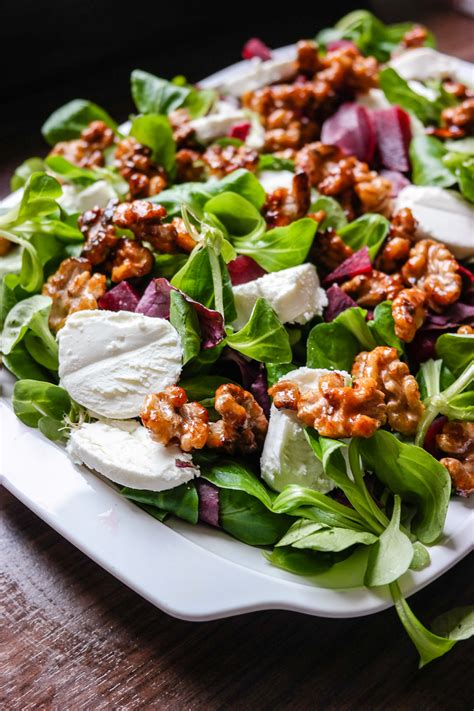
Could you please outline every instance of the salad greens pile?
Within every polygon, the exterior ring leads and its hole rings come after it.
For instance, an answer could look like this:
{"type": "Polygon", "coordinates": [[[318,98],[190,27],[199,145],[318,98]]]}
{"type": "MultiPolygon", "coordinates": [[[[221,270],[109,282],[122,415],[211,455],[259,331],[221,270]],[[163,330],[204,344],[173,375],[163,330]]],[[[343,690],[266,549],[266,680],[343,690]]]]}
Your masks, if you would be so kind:
{"type": "MultiPolygon", "coordinates": [[[[350,372],[357,354],[384,345],[395,349],[417,379],[425,408],[415,438],[406,437],[382,428],[369,438],[331,439],[306,426],[304,436],[315,463],[336,488],[328,494],[295,483],[275,492],[261,479],[258,458],[221,455],[210,449],[193,451],[193,462],[200,467],[200,477],[175,488],[157,492],[121,486],[120,493],[162,522],[171,514],[193,525],[204,520],[246,544],[261,547],[269,563],[291,573],[329,582],[332,570],[347,570],[348,584],[357,579],[369,588],[389,590],[399,618],[420,655],[420,667],[446,653],[456,642],[474,633],[474,609],[461,607],[438,617],[430,631],[415,617],[403,595],[404,575],[420,571],[430,565],[430,547],[441,543],[452,490],[450,474],[426,443],[432,427],[441,417],[462,422],[474,421],[474,336],[456,333],[453,323],[436,332],[435,358],[421,359],[396,334],[391,301],[385,299],[370,311],[352,302],[337,310],[333,317],[314,315],[305,323],[283,324],[270,300],[257,297],[247,323],[236,329],[235,260],[248,259],[254,275],[279,272],[314,261],[313,246],[318,235],[332,229],[372,269],[392,227],[382,214],[366,213],[354,219],[335,198],[312,191],[310,214],[325,211],[319,222],[307,215],[283,225],[269,227],[262,212],[268,196],[260,180],[261,171],[295,171],[294,159],[261,152],[256,173],[239,167],[223,177],[186,182],[177,181],[177,147],[169,114],[184,109],[193,120],[213,113],[220,98],[216,90],[195,88],[179,76],[170,82],[138,69],[131,74],[131,91],[137,112],[128,126],[119,126],[102,107],[78,98],[55,111],[43,125],[43,136],[52,147],[63,141],[76,141],[92,121],[102,121],[113,131],[117,141],[128,135],[150,150],[150,157],[168,176],[168,187],[149,200],[166,208],[168,222],[180,216],[196,245],[190,253],[153,251],[153,269],[148,278],[166,283],[170,322],[179,335],[183,352],[183,370],[179,385],[216,420],[215,391],[220,385],[236,381],[269,406],[268,388],[289,372],[302,367],[350,372]]],[[[80,256],[85,237],[77,225],[87,190],[99,188],[118,201],[127,199],[129,185],[117,168],[113,145],[104,151],[104,166],[83,167],[60,155],[29,159],[16,170],[10,187],[21,192],[0,214],[0,237],[16,246],[0,260],[0,349],[4,366],[18,379],[13,392],[13,411],[26,426],[38,428],[50,440],[65,444],[72,429],[95,418],[71,398],[58,379],[58,342],[49,324],[53,300],[41,290],[65,258],[80,256]]],[[[465,198],[474,203],[474,138],[443,141],[421,131],[410,142],[411,179],[414,184],[458,189],[465,198]]],[[[355,11],[316,37],[323,51],[335,42],[351,41],[365,54],[387,63],[412,24],[385,25],[367,11],[355,11]]],[[[423,124],[439,126],[442,110],[456,103],[439,81],[429,84],[435,99],[419,94],[393,69],[386,66],[380,73],[380,86],[389,101],[406,110],[423,124]]],[[[221,145],[243,146],[241,139],[220,136],[221,145]]],[[[147,286],[142,279],[128,285],[142,294],[147,286]]],[[[434,46],[433,36],[428,33],[426,45],[434,46]]],[[[108,280],[108,295],[115,287],[108,280]]]]}

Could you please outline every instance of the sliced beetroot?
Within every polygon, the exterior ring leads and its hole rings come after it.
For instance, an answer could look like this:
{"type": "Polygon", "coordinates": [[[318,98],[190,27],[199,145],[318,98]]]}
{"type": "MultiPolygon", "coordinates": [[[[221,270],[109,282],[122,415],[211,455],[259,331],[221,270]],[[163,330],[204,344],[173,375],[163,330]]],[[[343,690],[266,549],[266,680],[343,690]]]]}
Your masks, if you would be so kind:
{"type": "Polygon", "coordinates": [[[441,434],[444,426],[448,419],[444,416],[439,416],[432,422],[427,431],[424,439],[423,448],[431,454],[434,458],[439,459],[443,456],[438,447],[436,437],[441,434]]]}
{"type": "Polygon", "coordinates": [[[336,284],[334,284],[327,290],[326,294],[328,299],[328,304],[324,312],[324,320],[327,322],[331,322],[341,313],[349,308],[356,307],[357,303],[336,284]]]}
{"type": "Polygon", "coordinates": [[[228,134],[229,137],[241,140],[241,141],[245,141],[250,131],[251,127],[251,122],[242,122],[232,126],[229,131],[228,134]]]}
{"type": "Polygon", "coordinates": [[[220,528],[219,519],[219,489],[213,484],[201,478],[197,478],[195,482],[198,494],[198,512],[199,520],[217,528],[220,528]]]}
{"type": "Polygon", "coordinates": [[[221,314],[217,311],[208,308],[188,296],[174,287],[164,278],[158,278],[152,280],[147,288],[136,309],[136,312],[149,316],[169,319],[170,315],[170,294],[171,290],[178,291],[195,310],[198,317],[201,333],[201,345],[203,349],[209,349],[220,343],[225,336],[224,320],[221,314]]]}
{"type": "Polygon", "coordinates": [[[339,283],[352,278],[358,275],[367,274],[371,274],[372,270],[372,265],[370,260],[368,247],[366,246],[352,255],[343,262],[332,272],[325,278],[323,284],[328,286],[334,283],[339,283]]]}
{"type": "Polygon", "coordinates": [[[268,60],[272,58],[272,53],[269,47],[260,39],[255,37],[249,39],[245,44],[242,50],[242,57],[247,60],[255,57],[264,60],[268,60]]]}
{"type": "Polygon", "coordinates": [[[355,156],[360,160],[369,162],[373,159],[376,143],[376,131],[370,113],[367,108],[359,104],[349,102],[341,105],[337,112],[324,122],[321,131],[321,141],[325,144],[338,145],[345,154],[355,156]]]}
{"type": "Polygon", "coordinates": [[[409,171],[410,167],[409,155],[408,151],[411,138],[411,131],[410,118],[407,112],[406,112],[398,106],[393,106],[386,109],[373,111],[372,116],[375,127],[377,144],[381,162],[385,168],[396,171],[405,172],[409,171]]]}
{"type": "Polygon", "coordinates": [[[250,257],[244,255],[240,255],[226,265],[228,269],[231,281],[233,286],[244,284],[253,281],[267,273],[258,263],[250,257]]]}
{"type": "Polygon", "coordinates": [[[396,198],[403,188],[404,188],[411,184],[407,177],[398,171],[392,170],[382,169],[380,172],[381,175],[386,178],[390,181],[392,185],[391,196],[394,200],[396,198]]]}
{"type": "Polygon", "coordinates": [[[127,311],[135,311],[140,299],[140,297],[135,289],[126,281],[122,281],[103,295],[99,300],[98,305],[100,309],[111,311],[118,311],[122,310],[127,311]]]}

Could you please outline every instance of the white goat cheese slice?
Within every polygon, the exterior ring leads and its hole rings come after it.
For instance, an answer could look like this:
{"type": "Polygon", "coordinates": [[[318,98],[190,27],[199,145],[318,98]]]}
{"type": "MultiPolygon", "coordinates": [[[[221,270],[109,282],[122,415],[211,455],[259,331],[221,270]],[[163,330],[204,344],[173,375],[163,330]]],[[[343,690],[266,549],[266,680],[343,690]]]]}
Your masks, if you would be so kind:
{"type": "Polygon", "coordinates": [[[426,186],[407,186],[399,194],[396,199],[396,209],[410,208],[418,223],[416,236],[420,239],[425,238],[431,238],[446,244],[456,258],[462,259],[474,256],[474,206],[467,201],[457,192],[438,187],[426,186]]]}
{"type": "Polygon", "coordinates": [[[62,385],[75,401],[99,416],[115,419],[126,419],[138,416],[147,394],[163,390],[166,386],[175,384],[179,377],[182,365],[182,349],[178,333],[167,320],[125,311],[116,312],[92,310],[73,313],[67,318],[65,326],[58,332],[59,354],[59,374],[62,385]]]}
{"type": "MultiPolygon", "coordinates": [[[[270,487],[277,491],[281,491],[290,484],[295,484],[314,489],[322,493],[326,493],[334,488],[334,482],[325,475],[321,463],[315,456],[311,447],[307,441],[304,432],[304,428],[299,422],[294,411],[286,410],[279,410],[272,404],[270,413],[269,426],[260,462],[262,477],[270,487]]],[[[310,389],[316,388],[321,376],[330,372],[338,372],[345,376],[347,386],[351,381],[349,374],[344,371],[331,371],[324,369],[315,369],[302,367],[283,376],[280,380],[290,380],[297,385],[302,393],[310,389]]]]}
{"type": "Polygon", "coordinates": [[[248,283],[237,286],[233,288],[237,317],[233,325],[239,330],[249,319],[255,303],[259,297],[265,298],[275,311],[282,323],[296,324],[304,324],[310,320],[316,315],[320,315],[327,304],[326,292],[319,286],[319,280],[314,264],[303,264],[297,266],[268,274],[248,283]]]}
{"type": "Polygon", "coordinates": [[[227,94],[238,97],[248,91],[255,91],[269,84],[281,81],[286,81],[292,78],[295,73],[295,63],[294,59],[282,58],[277,58],[263,61],[258,58],[254,58],[247,61],[245,65],[241,65],[234,71],[228,73],[228,78],[223,80],[216,76],[216,81],[207,82],[206,87],[215,88],[223,94],[227,94]]]}
{"type": "Polygon", "coordinates": [[[62,185],[62,195],[57,201],[60,206],[69,213],[76,212],[82,212],[93,209],[94,207],[105,208],[109,200],[117,197],[115,192],[108,182],[100,180],[79,191],[74,185],[62,185]]]}
{"type": "Polygon", "coordinates": [[[291,171],[285,170],[262,170],[256,175],[259,181],[266,193],[270,193],[279,188],[284,188],[291,189],[294,175],[291,171]]]}
{"type": "Polygon", "coordinates": [[[195,130],[197,139],[203,143],[206,143],[216,138],[224,136],[229,132],[230,128],[234,125],[248,120],[247,116],[243,110],[237,109],[220,113],[212,113],[206,116],[192,120],[189,125],[195,130]]]}
{"type": "Polygon", "coordinates": [[[408,50],[391,59],[389,65],[403,78],[408,81],[412,80],[425,81],[431,79],[440,80],[446,78],[451,78],[456,81],[466,82],[472,84],[474,81],[474,70],[471,65],[456,58],[439,52],[429,47],[422,47],[408,50]]]}
{"type": "Polygon", "coordinates": [[[170,489],[180,485],[190,480],[199,473],[198,467],[194,465],[190,454],[184,452],[176,445],[165,446],[153,440],[148,430],[136,421],[109,421],[85,423],[73,430],[67,445],[67,450],[74,463],[84,464],[116,483],[132,488],[159,491],[170,489]]]}

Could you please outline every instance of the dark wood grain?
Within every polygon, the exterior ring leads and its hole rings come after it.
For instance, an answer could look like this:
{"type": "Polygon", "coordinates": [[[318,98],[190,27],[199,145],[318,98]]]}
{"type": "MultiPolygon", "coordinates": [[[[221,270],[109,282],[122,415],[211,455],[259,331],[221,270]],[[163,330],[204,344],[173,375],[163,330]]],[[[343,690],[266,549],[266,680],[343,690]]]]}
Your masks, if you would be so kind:
{"type": "MultiPolygon", "coordinates": [[[[34,709],[170,709],[174,711],[201,709],[263,709],[372,710],[399,709],[467,711],[473,707],[472,642],[457,645],[449,655],[418,672],[416,655],[392,609],[364,619],[328,620],[279,611],[256,613],[216,622],[190,623],[173,619],[140,598],[69,544],[6,491],[0,488],[0,709],[28,711],[34,709]]],[[[451,607],[470,603],[474,598],[473,555],[410,600],[417,614],[427,622],[451,607]]],[[[441,49],[474,61],[474,21],[445,12],[431,18],[431,27],[439,34],[441,49]]],[[[9,149],[2,164],[0,184],[5,193],[9,168],[24,157],[25,149],[40,150],[38,139],[29,137],[17,150],[9,149]]]]}

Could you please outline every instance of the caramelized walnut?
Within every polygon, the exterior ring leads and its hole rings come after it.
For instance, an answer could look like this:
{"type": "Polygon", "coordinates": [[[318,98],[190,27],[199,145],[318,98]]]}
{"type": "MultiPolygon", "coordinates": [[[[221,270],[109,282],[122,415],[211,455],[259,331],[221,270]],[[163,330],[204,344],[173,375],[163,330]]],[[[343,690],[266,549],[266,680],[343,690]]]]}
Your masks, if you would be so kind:
{"type": "Polygon", "coordinates": [[[168,117],[173,133],[173,138],[178,148],[181,148],[189,145],[193,143],[195,132],[190,123],[191,121],[191,116],[185,107],[169,112],[168,117]]]}
{"type": "Polygon", "coordinates": [[[252,394],[237,385],[228,383],[218,387],[215,396],[215,410],[221,415],[222,419],[209,425],[210,432],[207,445],[212,448],[220,449],[230,454],[238,453],[249,454],[261,449],[268,427],[268,421],[262,409],[252,394]]]}
{"type": "Polygon", "coordinates": [[[423,325],[426,315],[426,310],[425,306],[426,298],[424,291],[415,287],[410,289],[403,289],[394,299],[392,303],[392,314],[394,321],[395,332],[398,338],[407,343],[412,342],[417,330],[423,325]]]}
{"type": "Polygon", "coordinates": [[[442,111],[441,116],[442,121],[448,129],[456,128],[455,137],[474,134],[474,98],[466,98],[459,105],[447,108],[442,111]]]}
{"type": "MultiPolygon", "coordinates": [[[[331,228],[323,232],[317,232],[311,251],[311,258],[314,263],[328,272],[332,271],[353,254],[352,248],[343,241],[331,228]]],[[[311,213],[308,217],[312,217],[311,213]]]]}
{"type": "Polygon", "coordinates": [[[311,78],[321,66],[319,58],[317,43],[311,40],[302,40],[297,43],[297,57],[296,61],[297,71],[297,75],[304,75],[309,78],[311,78]]]}
{"type": "Polygon", "coordinates": [[[448,470],[451,477],[454,488],[458,494],[465,496],[474,493],[474,422],[460,421],[453,421],[445,423],[442,433],[436,437],[438,447],[442,451],[450,455],[440,460],[448,470]]]}
{"type": "Polygon", "coordinates": [[[120,141],[117,146],[115,154],[115,164],[119,172],[129,185],[131,198],[140,198],[149,197],[158,194],[167,187],[167,178],[165,170],[151,159],[152,152],[150,148],[141,144],[132,137],[127,137],[120,141]]]}
{"type": "Polygon", "coordinates": [[[194,150],[183,148],[176,153],[176,168],[177,182],[198,182],[204,179],[206,172],[206,167],[201,154],[194,150]]]}
{"type": "Polygon", "coordinates": [[[140,415],[143,424],[151,433],[154,439],[166,446],[171,442],[178,442],[182,450],[188,452],[194,449],[202,449],[205,445],[209,436],[208,413],[205,407],[196,402],[188,403],[187,395],[183,388],[176,386],[167,386],[163,392],[148,395],[145,401],[144,407],[140,415]]]}
{"type": "Polygon", "coordinates": [[[136,241],[125,238],[121,238],[117,245],[112,263],[111,278],[113,282],[118,282],[131,278],[144,276],[152,270],[154,261],[152,253],[145,247],[136,241]]]}
{"type": "Polygon", "coordinates": [[[230,145],[222,146],[218,144],[214,144],[207,148],[202,156],[202,160],[208,167],[210,173],[213,177],[222,178],[241,167],[254,173],[257,170],[259,157],[257,152],[243,145],[239,146],[230,145]]]}
{"type": "Polygon", "coordinates": [[[13,249],[14,245],[11,241],[5,238],[0,236],[0,257],[2,257],[6,255],[13,249]]]}
{"type": "Polygon", "coordinates": [[[428,37],[428,30],[424,26],[420,25],[414,25],[411,29],[407,31],[403,37],[401,42],[401,46],[405,48],[418,48],[424,46],[428,37]]]}
{"type": "Polygon", "coordinates": [[[175,231],[170,224],[162,224],[162,220],[166,217],[166,211],[163,206],[143,200],[136,200],[132,202],[124,202],[117,206],[114,212],[113,217],[114,224],[119,228],[131,230],[138,240],[149,242],[156,250],[167,253],[175,251],[175,231]]]}
{"type": "Polygon", "coordinates": [[[346,386],[344,376],[338,373],[330,373],[321,377],[318,386],[301,393],[298,387],[290,381],[281,381],[268,390],[277,409],[288,408],[296,411],[298,419],[304,424],[312,427],[323,436],[337,438],[357,436],[368,438],[385,422],[386,415],[383,392],[377,388],[376,380],[364,377],[354,381],[353,387],[346,386]]]}
{"type": "Polygon", "coordinates": [[[466,324],[462,325],[458,328],[457,333],[463,335],[470,335],[474,334],[474,326],[468,325],[469,324],[466,324]]]}
{"type": "Polygon", "coordinates": [[[118,239],[114,225],[112,224],[113,212],[118,201],[112,200],[105,209],[101,208],[96,208],[86,211],[79,217],[78,224],[81,231],[85,238],[85,243],[81,252],[81,256],[87,259],[94,266],[103,263],[110,255],[116,246],[118,239]]]}
{"type": "Polygon", "coordinates": [[[268,225],[271,227],[287,225],[296,220],[306,215],[310,206],[311,192],[307,175],[302,171],[296,173],[292,181],[292,186],[291,190],[284,188],[278,188],[268,195],[264,206],[262,212],[268,225]]]}
{"type": "Polygon", "coordinates": [[[56,333],[64,324],[68,315],[76,311],[94,309],[98,308],[98,301],[104,294],[106,290],[106,279],[104,275],[98,274],[91,275],[92,265],[86,258],[68,258],[61,263],[56,273],[49,277],[41,292],[52,299],[52,304],[49,319],[50,328],[56,333]]]}
{"type": "Polygon", "coordinates": [[[80,133],[80,138],[68,141],[63,141],[56,144],[50,152],[50,156],[61,156],[75,165],[85,168],[90,168],[104,165],[105,161],[104,153],[106,149],[113,145],[115,139],[113,130],[106,125],[103,121],[93,121],[80,133]]]}
{"type": "Polygon", "coordinates": [[[352,298],[361,306],[365,308],[372,308],[386,300],[393,300],[403,288],[403,282],[399,274],[389,275],[372,269],[372,273],[368,275],[358,275],[340,285],[340,288],[352,298]]]}
{"type": "Polygon", "coordinates": [[[356,379],[363,378],[373,379],[377,383],[377,388],[383,392],[385,396],[387,419],[392,429],[405,435],[414,435],[424,411],[424,407],[421,401],[418,385],[414,377],[410,374],[408,366],[399,359],[395,348],[380,346],[370,351],[362,352],[357,355],[352,368],[352,374],[356,379]]]}
{"type": "Polygon", "coordinates": [[[427,305],[436,312],[440,312],[446,307],[459,299],[462,287],[462,281],[459,271],[459,265],[447,247],[443,244],[427,239],[420,241],[411,248],[409,259],[400,271],[406,284],[417,287],[425,292],[427,305]]]}
{"type": "Polygon", "coordinates": [[[417,223],[410,209],[408,208],[402,208],[393,215],[391,219],[391,225],[389,234],[385,242],[376,259],[376,267],[382,271],[389,274],[399,270],[402,265],[408,260],[410,250],[415,240],[415,235],[417,227],[417,223]]]}
{"type": "Polygon", "coordinates": [[[349,210],[349,217],[353,218],[352,212],[378,212],[385,215],[389,215],[392,208],[391,192],[392,188],[390,181],[369,168],[367,164],[360,161],[353,156],[346,157],[338,147],[323,144],[318,141],[307,145],[298,152],[295,161],[297,168],[306,172],[309,178],[311,185],[324,195],[337,197],[345,209],[349,210]]]}

